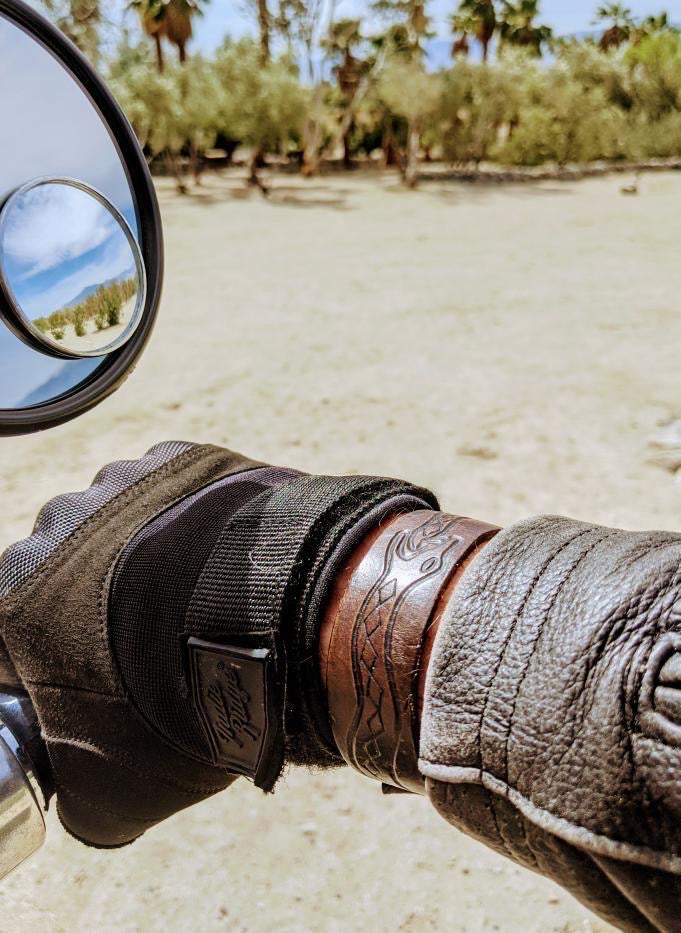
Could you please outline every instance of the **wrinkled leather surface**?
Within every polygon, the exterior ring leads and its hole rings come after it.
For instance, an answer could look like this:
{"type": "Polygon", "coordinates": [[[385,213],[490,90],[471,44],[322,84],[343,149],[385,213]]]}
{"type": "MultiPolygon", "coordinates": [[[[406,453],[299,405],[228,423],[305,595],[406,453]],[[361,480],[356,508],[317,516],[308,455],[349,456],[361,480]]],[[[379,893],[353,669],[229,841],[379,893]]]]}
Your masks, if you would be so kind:
{"type": "Polygon", "coordinates": [[[521,863],[555,879],[603,917],[625,929],[681,930],[681,536],[668,533],[629,533],[546,516],[524,522],[502,532],[464,574],[440,630],[431,659],[421,737],[421,770],[429,779],[429,792],[436,807],[449,821],[521,863]]]}

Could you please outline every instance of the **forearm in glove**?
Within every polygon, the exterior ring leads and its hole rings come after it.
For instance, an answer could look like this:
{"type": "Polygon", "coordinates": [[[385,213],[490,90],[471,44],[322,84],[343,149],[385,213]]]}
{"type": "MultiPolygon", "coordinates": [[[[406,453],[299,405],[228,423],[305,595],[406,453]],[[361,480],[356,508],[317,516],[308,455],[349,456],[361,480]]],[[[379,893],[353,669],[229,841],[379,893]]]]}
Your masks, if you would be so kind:
{"type": "MultiPolygon", "coordinates": [[[[596,912],[625,929],[678,930],[681,913],[681,599],[681,537],[673,534],[631,534],[554,518],[533,519],[494,536],[478,524],[430,513],[438,506],[430,493],[390,479],[313,477],[266,466],[217,448],[172,444],[156,448],[141,460],[106,467],[88,492],[58,498],[43,509],[33,536],[10,549],[0,561],[0,679],[27,687],[37,710],[48,749],[62,821],[72,833],[92,845],[123,845],[173,813],[228,786],[241,773],[269,791],[287,761],[327,767],[341,762],[340,751],[363,773],[418,790],[418,770],[400,771],[410,752],[406,723],[416,714],[414,659],[425,656],[409,639],[409,617],[439,605],[437,595],[474,541],[486,542],[462,575],[444,609],[428,675],[420,742],[420,768],[433,802],[449,821],[521,863],[557,880],[596,912]],[[382,553],[359,566],[358,577],[370,600],[349,598],[352,625],[363,624],[365,643],[349,637],[339,671],[367,664],[365,675],[346,678],[352,687],[339,706],[367,730],[347,754],[318,674],[318,632],[334,581],[369,534],[377,534],[382,553]],[[386,695],[405,699],[404,715],[385,718],[379,742],[370,712],[380,676],[388,678],[386,695]],[[400,640],[376,639],[372,606],[402,623],[408,655],[400,661],[400,640]],[[389,735],[392,721],[402,723],[400,735],[389,735]]],[[[430,618],[424,616],[414,628],[421,638],[430,618]]]]}
{"type": "Polygon", "coordinates": [[[421,736],[421,771],[427,776],[430,798],[450,822],[525,865],[555,879],[602,916],[626,930],[681,930],[681,536],[667,533],[628,533],[549,516],[521,523],[497,535],[467,571],[456,590],[438,634],[429,671],[421,736]]]}

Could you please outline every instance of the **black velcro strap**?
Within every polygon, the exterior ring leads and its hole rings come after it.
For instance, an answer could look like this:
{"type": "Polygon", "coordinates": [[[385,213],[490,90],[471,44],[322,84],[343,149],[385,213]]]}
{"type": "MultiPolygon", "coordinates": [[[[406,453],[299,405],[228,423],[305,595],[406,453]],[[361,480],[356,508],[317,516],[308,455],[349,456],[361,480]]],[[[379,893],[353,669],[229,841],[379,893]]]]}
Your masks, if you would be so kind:
{"type": "Polygon", "coordinates": [[[194,695],[214,756],[214,762],[249,774],[265,791],[273,788],[286,759],[324,765],[339,760],[321,706],[316,654],[318,630],[325,597],[336,570],[372,524],[377,525],[389,514],[439,506],[433,494],[396,480],[365,477],[300,476],[245,503],[224,527],[198,579],[186,614],[186,631],[194,637],[187,643],[194,695]],[[256,719],[253,696],[265,697],[270,715],[256,719]]]}
{"type": "Polygon", "coordinates": [[[292,471],[267,467],[231,475],[213,483],[154,518],[137,533],[120,555],[112,579],[108,603],[109,634],[115,659],[127,692],[139,711],[152,728],[176,749],[204,763],[209,759],[201,719],[188,689],[186,648],[187,636],[201,633],[187,630],[187,611],[197,582],[226,524],[248,501],[299,474],[292,471]]]}

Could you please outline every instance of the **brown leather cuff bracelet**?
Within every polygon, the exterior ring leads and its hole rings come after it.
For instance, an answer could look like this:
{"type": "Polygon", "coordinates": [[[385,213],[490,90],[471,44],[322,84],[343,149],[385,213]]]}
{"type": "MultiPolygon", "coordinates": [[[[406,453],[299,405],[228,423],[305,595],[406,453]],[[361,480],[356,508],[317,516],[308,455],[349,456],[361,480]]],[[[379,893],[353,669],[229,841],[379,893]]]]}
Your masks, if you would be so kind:
{"type": "Polygon", "coordinates": [[[327,616],[331,619],[322,648],[322,679],[325,684],[333,735],[343,759],[356,770],[388,786],[415,793],[424,793],[424,782],[418,770],[418,679],[428,635],[449,582],[473,551],[491,539],[500,529],[477,521],[438,512],[420,511],[400,516],[370,537],[338,579],[327,616]]]}

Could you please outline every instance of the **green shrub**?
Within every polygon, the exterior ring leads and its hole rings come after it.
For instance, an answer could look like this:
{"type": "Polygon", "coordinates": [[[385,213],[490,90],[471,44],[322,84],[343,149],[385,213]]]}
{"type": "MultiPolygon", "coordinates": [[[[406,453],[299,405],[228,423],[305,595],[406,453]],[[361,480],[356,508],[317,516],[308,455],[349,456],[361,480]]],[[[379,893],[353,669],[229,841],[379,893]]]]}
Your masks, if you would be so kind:
{"type": "Polygon", "coordinates": [[[118,296],[110,295],[107,300],[107,318],[108,326],[118,326],[121,322],[121,318],[122,302],[118,296]]]}
{"type": "Polygon", "coordinates": [[[73,323],[76,336],[83,337],[86,335],[86,308],[82,304],[73,308],[70,315],[73,323]]]}

